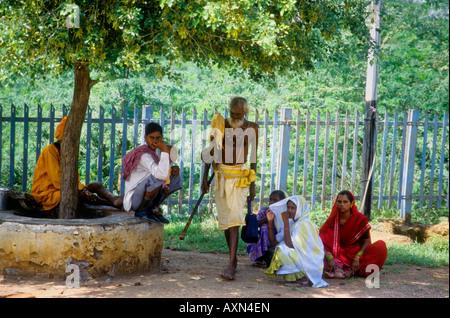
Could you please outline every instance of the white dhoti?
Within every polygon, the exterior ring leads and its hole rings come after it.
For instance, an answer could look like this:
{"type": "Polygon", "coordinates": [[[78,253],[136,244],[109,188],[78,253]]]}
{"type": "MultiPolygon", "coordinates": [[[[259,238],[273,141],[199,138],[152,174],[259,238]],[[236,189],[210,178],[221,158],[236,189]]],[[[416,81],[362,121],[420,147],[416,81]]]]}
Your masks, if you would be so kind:
{"type": "Polygon", "coordinates": [[[219,225],[219,229],[224,230],[232,227],[245,225],[245,214],[244,209],[246,204],[248,193],[249,184],[257,178],[254,170],[248,169],[247,165],[243,164],[232,166],[218,163],[215,167],[215,199],[219,225]]]}

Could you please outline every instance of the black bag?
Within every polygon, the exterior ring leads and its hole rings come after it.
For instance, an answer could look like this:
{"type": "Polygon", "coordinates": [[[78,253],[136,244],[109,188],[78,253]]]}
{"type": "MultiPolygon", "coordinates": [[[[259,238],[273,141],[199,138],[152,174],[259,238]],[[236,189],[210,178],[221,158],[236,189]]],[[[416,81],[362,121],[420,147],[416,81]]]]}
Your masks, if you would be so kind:
{"type": "Polygon", "coordinates": [[[247,211],[248,209],[245,219],[246,224],[242,229],[241,234],[241,238],[244,242],[249,243],[255,243],[259,241],[260,235],[259,223],[258,223],[256,214],[253,214],[252,211],[251,205],[251,201],[247,200],[247,211]]]}

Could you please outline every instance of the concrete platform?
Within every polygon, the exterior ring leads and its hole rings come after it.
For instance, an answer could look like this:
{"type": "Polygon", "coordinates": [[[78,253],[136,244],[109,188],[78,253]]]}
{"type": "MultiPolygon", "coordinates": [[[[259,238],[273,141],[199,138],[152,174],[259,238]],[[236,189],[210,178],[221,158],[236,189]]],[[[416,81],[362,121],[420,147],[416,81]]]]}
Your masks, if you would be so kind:
{"type": "Polygon", "coordinates": [[[34,218],[15,215],[13,210],[0,211],[0,273],[15,275],[37,275],[47,277],[65,277],[68,264],[77,264],[81,270],[93,276],[104,274],[114,275],[121,273],[128,273],[150,271],[159,268],[163,246],[164,228],[162,223],[149,223],[128,214],[114,213],[102,218],[90,219],[54,219],[34,218]]]}

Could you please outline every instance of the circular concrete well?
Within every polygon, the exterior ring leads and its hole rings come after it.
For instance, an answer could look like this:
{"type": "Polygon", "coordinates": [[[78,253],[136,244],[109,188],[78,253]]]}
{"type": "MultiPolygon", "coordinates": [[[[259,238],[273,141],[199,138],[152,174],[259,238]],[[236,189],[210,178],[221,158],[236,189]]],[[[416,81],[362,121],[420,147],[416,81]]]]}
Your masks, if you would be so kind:
{"type": "Polygon", "coordinates": [[[164,228],[162,223],[149,223],[128,214],[113,213],[105,217],[92,219],[54,219],[34,218],[15,215],[13,210],[0,211],[0,273],[22,275],[36,275],[48,277],[64,277],[69,265],[74,264],[92,276],[107,274],[111,275],[141,271],[150,271],[159,267],[163,245],[164,228]]]}

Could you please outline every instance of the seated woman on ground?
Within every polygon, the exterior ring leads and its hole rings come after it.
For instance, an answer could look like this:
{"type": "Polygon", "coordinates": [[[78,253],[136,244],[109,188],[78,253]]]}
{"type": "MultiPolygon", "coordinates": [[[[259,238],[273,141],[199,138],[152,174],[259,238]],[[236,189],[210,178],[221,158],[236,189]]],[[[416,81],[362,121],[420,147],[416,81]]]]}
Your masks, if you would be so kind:
{"type": "Polygon", "coordinates": [[[366,273],[366,267],[371,264],[376,264],[381,271],[387,256],[387,250],[385,242],[380,240],[371,245],[370,230],[371,227],[366,216],[357,211],[353,194],[349,191],[343,190],[338,195],[334,204],[330,215],[327,220],[320,229],[319,233],[325,248],[324,271],[325,276],[329,278],[348,278],[356,275],[367,277],[370,273],[366,273]]]}
{"type": "Polygon", "coordinates": [[[269,206],[267,214],[269,237],[271,244],[276,246],[275,252],[270,266],[265,272],[269,277],[282,276],[291,285],[302,287],[308,286],[319,287],[327,287],[329,284],[322,280],[324,251],[316,226],[311,222],[309,213],[310,211],[308,205],[303,197],[297,195],[282,200],[269,206]],[[274,234],[273,229],[276,229],[276,235],[274,234]]]}
{"type": "MultiPolygon", "coordinates": [[[[254,262],[253,265],[258,267],[269,266],[273,255],[273,249],[270,243],[268,230],[268,226],[267,215],[268,207],[264,207],[259,210],[257,215],[257,219],[260,227],[260,237],[259,241],[255,243],[251,243],[247,244],[247,252],[251,261],[254,262]]],[[[269,199],[269,205],[277,202],[285,198],[285,193],[280,190],[275,190],[270,194],[269,199]]]]}

